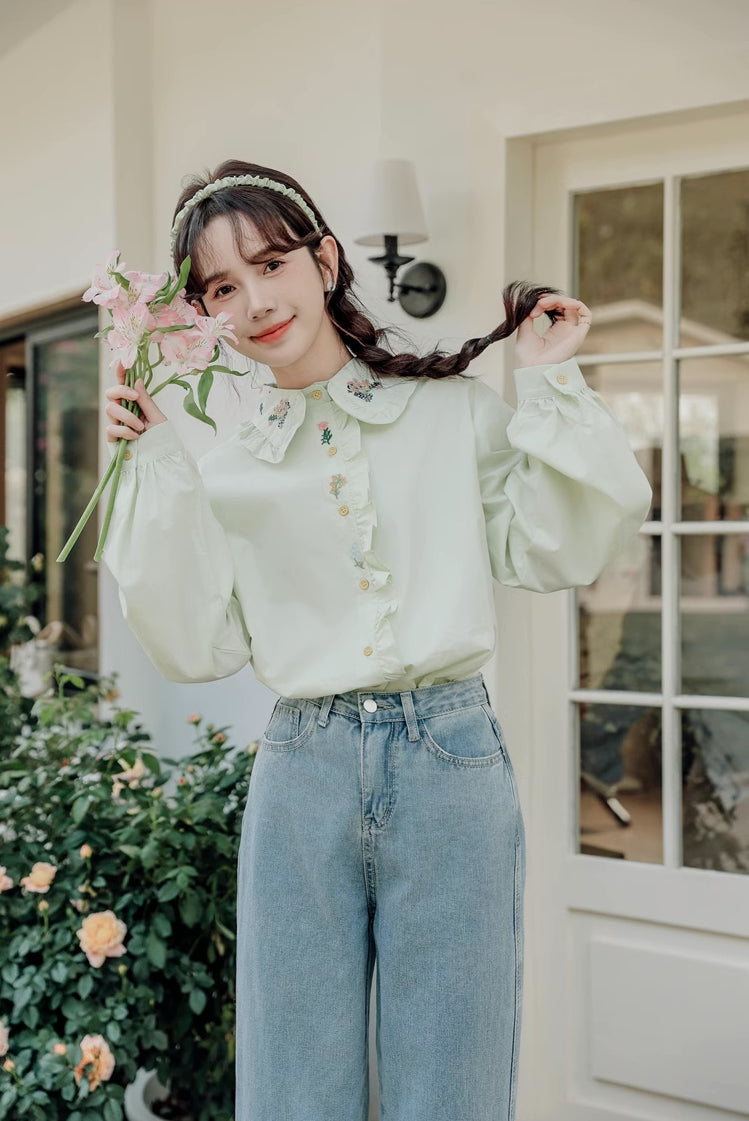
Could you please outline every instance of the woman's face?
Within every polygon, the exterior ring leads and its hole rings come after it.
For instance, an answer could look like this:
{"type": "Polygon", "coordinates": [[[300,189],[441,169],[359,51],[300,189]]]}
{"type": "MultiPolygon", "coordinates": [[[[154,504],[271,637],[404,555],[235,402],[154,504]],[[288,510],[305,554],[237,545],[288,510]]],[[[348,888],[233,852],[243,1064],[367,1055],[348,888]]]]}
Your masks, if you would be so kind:
{"type": "Polygon", "coordinates": [[[255,263],[249,263],[237,252],[232,225],[226,216],[217,216],[206,226],[200,246],[201,260],[208,277],[203,303],[208,315],[228,314],[238,339],[233,348],[246,357],[270,366],[279,383],[287,387],[309,375],[311,380],[331,376],[349,356],[325,310],[325,283],[335,281],[338,255],[335,239],[327,234],[317,252],[323,274],[306,247],[283,254],[263,252],[263,241],[250,220],[244,220],[244,256],[255,263]],[[281,381],[276,371],[282,371],[281,381]]]}

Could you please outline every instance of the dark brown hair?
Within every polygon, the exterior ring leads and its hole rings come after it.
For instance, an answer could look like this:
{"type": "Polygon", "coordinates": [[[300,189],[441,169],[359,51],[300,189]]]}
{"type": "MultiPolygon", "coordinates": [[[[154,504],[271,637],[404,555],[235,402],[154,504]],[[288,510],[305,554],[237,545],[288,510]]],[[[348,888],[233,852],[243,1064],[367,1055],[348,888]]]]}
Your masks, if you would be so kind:
{"type": "Polygon", "coordinates": [[[455,355],[435,350],[423,356],[410,353],[394,353],[382,346],[394,329],[376,327],[369,319],[365,309],[353,292],[354,274],[341,244],[329,228],[319,209],[306,191],[290,176],[276,170],[238,160],[228,160],[203,178],[195,177],[184,188],[175,208],[174,217],[195,193],[213,181],[232,176],[255,175],[281,182],[299,193],[315,214],[320,230],[315,230],[308,217],[296,202],[279,192],[262,187],[247,185],[228,187],[209,196],[190,209],[179,227],[174,248],[174,265],[177,272],[187,255],[191,257],[191,268],[186,287],[186,299],[199,301],[205,293],[204,272],[201,268],[200,240],[208,223],[218,215],[226,216],[232,224],[238,252],[242,255],[242,225],[245,218],[250,219],[271,251],[285,253],[307,246],[313,255],[325,235],[334,236],[338,249],[338,272],[334,288],[325,294],[326,310],[344,345],[378,375],[415,376],[438,378],[460,373],[492,343],[511,336],[544,294],[558,294],[558,289],[534,285],[526,281],[513,281],[502,290],[506,320],[485,337],[469,339],[455,355]]]}

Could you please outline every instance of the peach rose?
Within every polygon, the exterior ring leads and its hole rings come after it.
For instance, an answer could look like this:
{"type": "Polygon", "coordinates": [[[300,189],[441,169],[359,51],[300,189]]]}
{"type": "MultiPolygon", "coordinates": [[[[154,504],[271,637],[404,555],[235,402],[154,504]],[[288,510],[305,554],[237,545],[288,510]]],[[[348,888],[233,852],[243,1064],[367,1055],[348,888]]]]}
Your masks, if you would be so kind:
{"type": "Polygon", "coordinates": [[[15,1068],[15,1064],[13,1060],[9,1058],[4,1061],[3,1065],[3,1069],[8,1072],[12,1072],[15,1068]]]}
{"type": "Polygon", "coordinates": [[[80,849],[80,857],[83,859],[90,859],[92,855],[92,850],[91,846],[84,842],[80,849]]]}
{"type": "Polygon", "coordinates": [[[4,866],[0,866],[0,893],[13,887],[14,882],[6,873],[6,869],[4,866]]]}
{"type": "Polygon", "coordinates": [[[188,722],[192,724],[198,724],[202,719],[202,715],[197,712],[190,714],[188,718],[188,722]]]}
{"type": "Polygon", "coordinates": [[[42,893],[46,893],[56,874],[56,867],[46,862],[37,862],[33,866],[29,875],[21,879],[21,883],[28,891],[42,893]]]}
{"type": "Polygon", "coordinates": [[[1,1057],[7,1054],[9,1045],[9,1035],[7,1027],[3,1021],[0,1021],[0,1057],[1,1057]]]}
{"type": "Polygon", "coordinates": [[[107,957],[118,957],[127,952],[123,940],[127,932],[127,925],[117,918],[111,910],[100,912],[94,912],[86,916],[76,934],[80,941],[81,947],[93,967],[100,967],[107,957]]]}
{"type": "Polygon", "coordinates": [[[61,1056],[65,1056],[67,1052],[67,1046],[62,1042],[55,1042],[53,1049],[54,1053],[61,1056]]]}
{"type": "Polygon", "coordinates": [[[38,905],[38,909],[41,914],[49,910],[49,903],[45,900],[41,900],[38,905]]]}
{"type": "Polygon", "coordinates": [[[132,767],[129,767],[125,760],[117,760],[123,768],[123,772],[119,777],[120,782],[128,784],[130,788],[136,788],[147,772],[145,765],[141,757],[137,757],[132,767]]]}
{"type": "Polygon", "coordinates": [[[114,1057],[106,1040],[100,1035],[85,1035],[80,1044],[82,1055],[81,1059],[75,1069],[74,1077],[79,1086],[83,1077],[87,1079],[91,1091],[97,1089],[101,1082],[109,1080],[114,1070],[115,1064],[114,1057]]]}

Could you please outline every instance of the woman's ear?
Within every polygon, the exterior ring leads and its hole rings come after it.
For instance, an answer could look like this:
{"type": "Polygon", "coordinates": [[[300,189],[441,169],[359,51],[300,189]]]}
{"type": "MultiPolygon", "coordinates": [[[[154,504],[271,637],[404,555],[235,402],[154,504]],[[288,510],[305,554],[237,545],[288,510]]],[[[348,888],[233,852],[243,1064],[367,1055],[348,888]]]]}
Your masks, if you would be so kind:
{"type": "Polygon", "coordinates": [[[337,281],[338,261],[338,247],[335,238],[331,235],[325,235],[316,251],[316,256],[323,272],[325,279],[325,288],[330,282],[334,287],[337,281]]]}

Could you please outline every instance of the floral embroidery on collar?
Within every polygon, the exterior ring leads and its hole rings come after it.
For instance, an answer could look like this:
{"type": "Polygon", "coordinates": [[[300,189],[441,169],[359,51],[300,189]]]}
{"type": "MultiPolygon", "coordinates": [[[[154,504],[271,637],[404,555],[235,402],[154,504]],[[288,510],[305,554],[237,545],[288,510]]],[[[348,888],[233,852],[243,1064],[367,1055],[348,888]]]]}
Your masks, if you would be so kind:
{"type": "Polygon", "coordinates": [[[268,418],[268,424],[276,423],[280,429],[283,425],[291,407],[289,398],[283,398],[276,403],[268,418]]]}
{"type": "Polygon", "coordinates": [[[361,399],[368,402],[373,401],[373,390],[377,388],[382,388],[381,382],[369,378],[358,380],[352,379],[347,382],[347,388],[348,392],[361,399]]]}
{"type": "MultiPolygon", "coordinates": [[[[335,406],[357,420],[376,425],[390,424],[402,414],[418,382],[417,378],[389,376],[376,377],[366,364],[354,357],[324,383],[328,394],[335,406]]],[[[282,460],[293,437],[304,420],[311,391],[309,386],[304,389],[283,389],[270,383],[261,387],[259,401],[251,418],[238,424],[238,437],[256,458],[275,463],[282,460]]],[[[332,431],[329,421],[317,422],[322,445],[331,445],[332,431]]]]}

